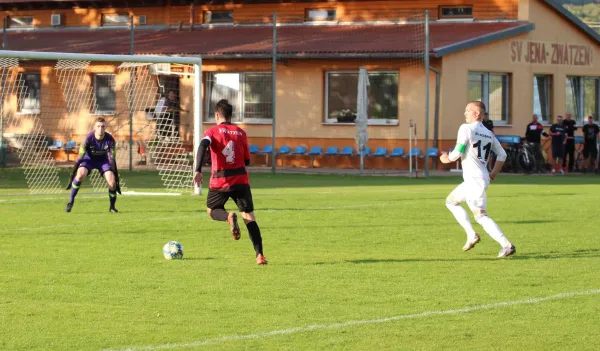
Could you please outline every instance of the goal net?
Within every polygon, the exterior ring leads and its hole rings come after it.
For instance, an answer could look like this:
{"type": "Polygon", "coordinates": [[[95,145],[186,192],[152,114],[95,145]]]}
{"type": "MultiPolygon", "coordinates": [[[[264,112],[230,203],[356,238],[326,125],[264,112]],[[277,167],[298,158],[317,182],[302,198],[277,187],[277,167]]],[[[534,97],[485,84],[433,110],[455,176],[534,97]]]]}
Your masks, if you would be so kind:
{"type": "MultiPolygon", "coordinates": [[[[7,151],[2,157],[12,159],[12,164],[21,166],[30,193],[57,193],[66,187],[68,179],[61,167],[70,169],[79,154],[79,148],[86,135],[91,132],[96,118],[104,118],[108,131],[117,141],[116,160],[120,173],[122,191],[135,191],[128,183],[126,170],[156,170],[165,192],[193,192],[192,178],[194,158],[194,147],[200,139],[201,129],[200,117],[201,113],[200,94],[201,59],[179,57],[77,54],[0,51],[0,58],[0,145],[4,145],[7,151]]],[[[92,171],[84,184],[96,191],[103,191],[107,184],[98,172],[92,171]]]]}

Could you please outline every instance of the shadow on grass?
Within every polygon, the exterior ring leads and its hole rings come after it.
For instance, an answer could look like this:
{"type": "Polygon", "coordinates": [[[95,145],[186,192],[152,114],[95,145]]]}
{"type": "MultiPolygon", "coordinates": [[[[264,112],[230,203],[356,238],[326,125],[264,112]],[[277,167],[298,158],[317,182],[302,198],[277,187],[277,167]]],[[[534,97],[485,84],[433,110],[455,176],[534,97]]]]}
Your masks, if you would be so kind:
{"type": "MultiPolygon", "coordinates": [[[[459,262],[482,261],[499,261],[501,260],[491,255],[485,258],[481,257],[451,258],[411,258],[403,259],[399,258],[375,259],[369,259],[349,260],[329,262],[316,262],[315,265],[321,265],[345,263],[360,264],[394,263],[425,262],[459,262]]],[[[523,255],[518,253],[513,256],[502,259],[503,260],[537,260],[560,259],[594,258],[600,258],[600,249],[584,249],[563,253],[556,252],[542,253],[527,253],[523,255]]]]}

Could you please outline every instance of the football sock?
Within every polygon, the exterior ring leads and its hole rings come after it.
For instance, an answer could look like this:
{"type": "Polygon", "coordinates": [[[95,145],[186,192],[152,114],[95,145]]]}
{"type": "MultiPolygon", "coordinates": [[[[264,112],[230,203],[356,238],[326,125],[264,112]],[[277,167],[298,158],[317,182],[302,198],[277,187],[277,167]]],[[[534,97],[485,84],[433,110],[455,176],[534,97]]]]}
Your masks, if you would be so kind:
{"type": "Polygon", "coordinates": [[[446,201],[446,206],[454,216],[458,223],[462,226],[466,233],[469,239],[473,239],[475,236],[475,232],[470,221],[469,215],[465,209],[461,205],[457,205],[450,201],[446,201]]]}
{"type": "Polygon", "coordinates": [[[508,247],[512,244],[508,240],[504,235],[499,227],[494,220],[493,220],[485,214],[479,215],[475,217],[476,220],[491,237],[496,241],[503,247],[508,247]]]}
{"type": "Polygon", "coordinates": [[[73,203],[76,196],[79,190],[81,183],[74,179],[72,183],[72,186],[70,194],[69,203],[73,203]]]}
{"type": "Polygon", "coordinates": [[[110,188],[108,192],[109,196],[110,204],[110,208],[114,208],[116,202],[117,196],[116,190],[110,190],[110,188]]]}
{"type": "Polygon", "coordinates": [[[228,213],[223,209],[214,209],[213,211],[212,209],[210,215],[213,220],[220,221],[227,221],[228,217],[228,213]]]}
{"type": "Polygon", "coordinates": [[[255,221],[253,221],[245,224],[249,232],[249,236],[252,242],[257,256],[263,253],[262,239],[259,227],[255,221]]]}

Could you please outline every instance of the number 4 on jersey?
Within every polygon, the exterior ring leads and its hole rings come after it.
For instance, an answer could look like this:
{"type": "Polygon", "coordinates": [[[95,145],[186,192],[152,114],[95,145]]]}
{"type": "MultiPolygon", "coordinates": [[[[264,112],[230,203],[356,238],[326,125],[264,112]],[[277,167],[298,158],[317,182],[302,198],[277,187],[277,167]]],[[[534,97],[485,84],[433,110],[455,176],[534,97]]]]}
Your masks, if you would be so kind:
{"type": "Polygon", "coordinates": [[[477,143],[473,144],[473,147],[477,147],[478,157],[480,160],[486,160],[487,162],[490,153],[492,144],[491,142],[486,144],[482,147],[481,146],[482,143],[480,139],[477,143]],[[485,152],[485,154],[483,158],[482,157],[482,148],[485,152]]]}
{"type": "Polygon", "coordinates": [[[226,158],[226,162],[229,163],[233,163],[235,159],[235,154],[234,143],[233,141],[229,141],[226,146],[222,151],[222,153],[226,158]]]}

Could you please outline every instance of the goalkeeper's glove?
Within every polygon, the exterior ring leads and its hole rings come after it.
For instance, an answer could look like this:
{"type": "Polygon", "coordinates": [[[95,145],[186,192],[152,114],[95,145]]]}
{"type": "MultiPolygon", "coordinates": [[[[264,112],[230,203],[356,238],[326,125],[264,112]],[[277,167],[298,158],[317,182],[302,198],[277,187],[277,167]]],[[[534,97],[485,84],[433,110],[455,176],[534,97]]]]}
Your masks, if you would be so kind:
{"type": "Polygon", "coordinates": [[[115,177],[116,189],[115,187],[116,192],[120,195],[122,195],[120,185],[120,179],[117,167],[116,162],[117,161],[113,160],[111,162],[111,171],[114,173],[115,177]]]}

